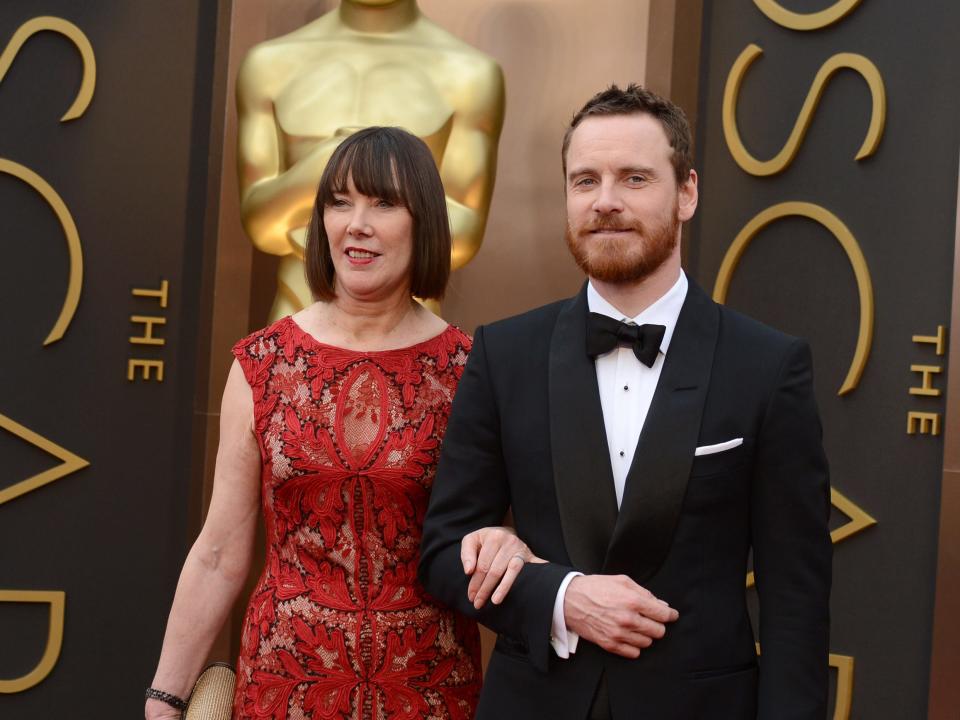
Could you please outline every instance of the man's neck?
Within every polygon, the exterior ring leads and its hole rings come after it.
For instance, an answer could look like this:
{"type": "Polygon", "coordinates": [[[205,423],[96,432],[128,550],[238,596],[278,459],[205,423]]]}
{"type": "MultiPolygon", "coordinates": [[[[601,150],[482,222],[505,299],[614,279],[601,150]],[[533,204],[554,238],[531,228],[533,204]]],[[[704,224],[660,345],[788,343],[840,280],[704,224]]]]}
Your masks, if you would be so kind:
{"type": "Polygon", "coordinates": [[[601,281],[591,277],[590,282],[599,295],[627,318],[632,318],[637,316],[664,296],[676,283],[680,276],[681,269],[678,257],[669,260],[648,277],[636,283],[610,283],[601,281]]]}
{"type": "Polygon", "coordinates": [[[401,0],[385,6],[370,6],[348,0],[343,0],[339,8],[339,17],[342,23],[354,31],[364,33],[388,33],[395,32],[413,23],[420,15],[416,0],[401,0]]]}

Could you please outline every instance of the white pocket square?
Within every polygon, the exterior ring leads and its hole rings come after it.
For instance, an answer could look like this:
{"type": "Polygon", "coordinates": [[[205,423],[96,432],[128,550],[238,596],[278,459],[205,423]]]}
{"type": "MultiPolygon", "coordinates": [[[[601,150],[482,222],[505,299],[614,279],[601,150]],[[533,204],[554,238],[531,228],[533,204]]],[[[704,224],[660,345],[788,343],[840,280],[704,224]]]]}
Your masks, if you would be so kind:
{"type": "Polygon", "coordinates": [[[716,444],[697,447],[695,450],[695,456],[701,456],[718,453],[732,449],[743,444],[743,438],[736,438],[728,441],[716,444]]]}

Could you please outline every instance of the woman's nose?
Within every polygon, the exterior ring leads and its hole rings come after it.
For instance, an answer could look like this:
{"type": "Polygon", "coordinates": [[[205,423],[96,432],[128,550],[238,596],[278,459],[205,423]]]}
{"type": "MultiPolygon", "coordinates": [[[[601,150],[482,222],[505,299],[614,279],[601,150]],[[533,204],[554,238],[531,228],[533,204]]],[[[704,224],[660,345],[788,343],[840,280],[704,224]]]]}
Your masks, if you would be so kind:
{"type": "Polygon", "coordinates": [[[366,214],[365,208],[362,207],[361,204],[357,204],[354,209],[351,215],[347,230],[348,234],[352,236],[366,236],[372,234],[372,229],[369,224],[366,214]]]}

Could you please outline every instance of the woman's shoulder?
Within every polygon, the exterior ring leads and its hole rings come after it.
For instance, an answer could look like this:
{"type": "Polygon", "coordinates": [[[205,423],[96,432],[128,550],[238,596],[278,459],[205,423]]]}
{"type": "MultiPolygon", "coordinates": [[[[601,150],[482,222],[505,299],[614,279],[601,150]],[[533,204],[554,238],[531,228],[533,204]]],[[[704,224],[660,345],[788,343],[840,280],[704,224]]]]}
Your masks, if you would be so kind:
{"type": "Polygon", "coordinates": [[[267,326],[252,332],[235,343],[232,349],[233,355],[239,359],[250,357],[262,358],[267,355],[275,353],[289,343],[293,328],[290,316],[286,316],[267,326]]]}
{"type": "Polygon", "coordinates": [[[451,342],[455,343],[463,348],[465,352],[469,352],[472,347],[473,338],[456,325],[451,323],[447,327],[445,331],[450,337],[451,342]]]}
{"type": "Polygon", "coordinates": [[[459,351],[466,355],[472,347],[472,339],[456,325],[423,308],[420,315],[419,321],[408,343],[404,344],[397,352],[429,355],[457,353],[459,351]]]}
{"type": "Polygon", "coordinates": [[[452,371],[459,377],[463,370],[472,347],[472,338],[457,326],[453,324],[447,324],[440,334],[428,340],[415,346],[417,355],[431,357],[434,368],[440,372],[452,371]]]}

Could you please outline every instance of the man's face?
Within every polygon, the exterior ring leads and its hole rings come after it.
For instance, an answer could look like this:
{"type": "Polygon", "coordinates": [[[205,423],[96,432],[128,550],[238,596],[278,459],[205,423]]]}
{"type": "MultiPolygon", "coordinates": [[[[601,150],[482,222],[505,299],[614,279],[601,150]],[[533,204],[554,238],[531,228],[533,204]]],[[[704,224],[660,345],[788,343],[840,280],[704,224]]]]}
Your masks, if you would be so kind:
{"type": "Polygon", "coordinates": [[[697,203],[696,174],[691,171],[690,179],[678,188],[671,160],[672,149],[660,121],[646,114],[587,117],[573,132],[567,154],[566,198],[567,216],[567,243],[577,263],[589,277],[608,283],[634,283],[646,279],[674,255],[679,255],[680,224],[693,216],[697,203]]]}

